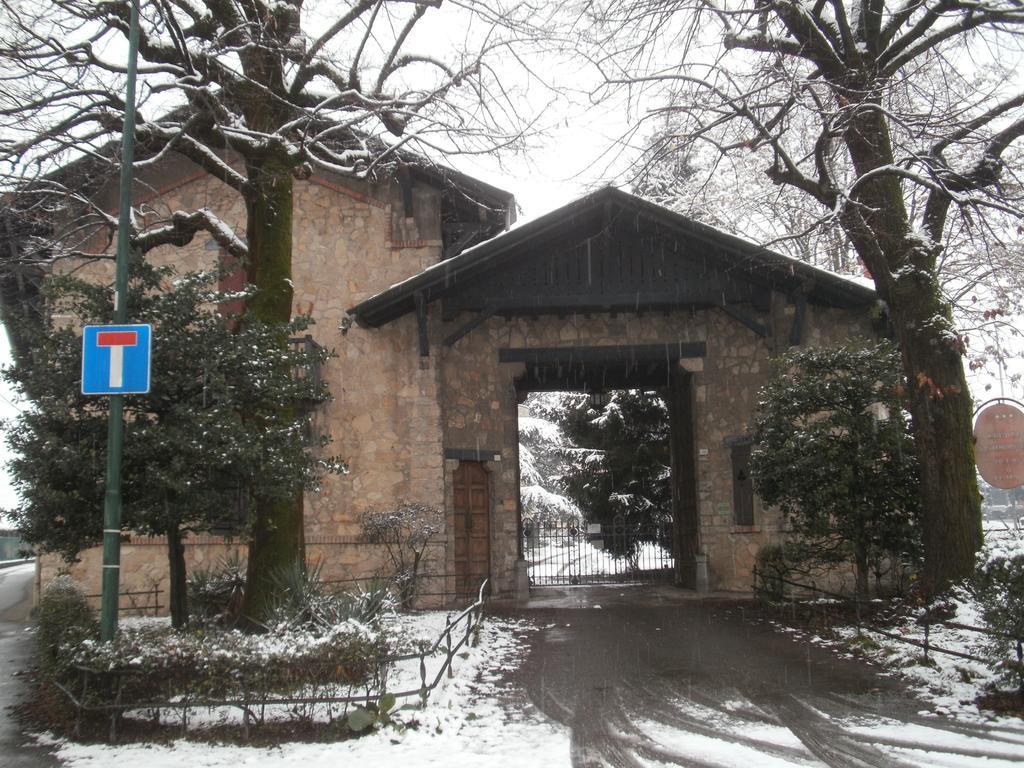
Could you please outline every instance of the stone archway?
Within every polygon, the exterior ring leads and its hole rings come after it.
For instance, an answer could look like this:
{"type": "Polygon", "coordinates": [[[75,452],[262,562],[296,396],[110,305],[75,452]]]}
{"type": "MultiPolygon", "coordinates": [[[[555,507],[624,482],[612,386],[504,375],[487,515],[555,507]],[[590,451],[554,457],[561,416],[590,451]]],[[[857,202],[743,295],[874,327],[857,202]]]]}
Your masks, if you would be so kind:
{"type": "Polygon", "coordinates": [[[523,590],[520,544],[517,402],[522,392],[543,389],[587,391],[648,386],[667,387],[672,431],[673,514],[676,520],[677,582],[698,589],[746,589],[759,548],[782,537],[782,517],[737,489],[737,446],[748,440],[757,392],[769,375],[771,358],[794,344],[820,344],[876,334],[871,312],[878,296],[871,290],[711,228],[609,187],[428,268],[349,310],[359,324],[370,329],[396,322],[389,354],[418,354],[425,387],[411,393],[437,412],[442,458],[486,461],[492,472],[491,564],[495,592],[509,594],[523,590]]]}
{"type": "MultiPolygon", "coordinates": [[[[589,347],[523,348],[503,348],[498,350],[499,361],[506,363],[522,363],[526,370],[514,380],[517,403],[531,392],[550,391],[600,392],[617,389],[657,389],[663,396],[669,411],[672,503],[672,556],[675,583],[689,588],[707,589],[706,562],[700,551],[700,529],[698,517],[695,430],[695,408],[692,369],[703,368],[699,362],[706,353],[706,344],[699,342],[679,342],[675,344],[636,345],[624,344],[589,347]]],[[[517,525],[522,539],[523,523],[520,507],[517,525]]],[[[521,494],[517,485],[517,497],[521,494]]]]}

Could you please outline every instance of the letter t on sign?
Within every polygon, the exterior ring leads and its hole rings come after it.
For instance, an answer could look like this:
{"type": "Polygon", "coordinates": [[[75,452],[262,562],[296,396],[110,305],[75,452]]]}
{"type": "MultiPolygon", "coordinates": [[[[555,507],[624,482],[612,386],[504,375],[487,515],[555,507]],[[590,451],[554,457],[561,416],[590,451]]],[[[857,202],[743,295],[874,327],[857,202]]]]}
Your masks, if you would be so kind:
{"type": "Polygon", "coordinates": [[[152,337],[152,327],[147,324],[88,326],[83,327],[82,392],[87,395],[141,394],[149,392],[152,337]]]}
{"type": "Polygon", "coordinates": [[[102,331],[97,334],[97,346],[110,348],[109,383],[110,388],[119,388],[123,387],[124,348],[137,346],[138,340],[138,334],[134,331],[102,331]]]}

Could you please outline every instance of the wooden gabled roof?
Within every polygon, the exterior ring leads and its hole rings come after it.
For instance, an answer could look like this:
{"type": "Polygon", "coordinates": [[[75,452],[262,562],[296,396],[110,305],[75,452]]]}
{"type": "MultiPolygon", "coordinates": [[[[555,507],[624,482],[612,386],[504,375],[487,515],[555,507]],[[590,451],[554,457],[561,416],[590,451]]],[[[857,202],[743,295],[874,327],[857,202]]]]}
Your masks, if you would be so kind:
{"type": "Polygon", "coordinates": [[[617,189],[606,187],[428,268],[349,309],[349,313],[363,326],[377,327],[415,310],[417,306],[444,298],[446,318],[462,310],[506,314],[536,314],[575,311],[621,311],[678,307],[728,306],[748,302],[762,305],[771,289],[799,296],[812,303],[845,308],[868,306],[878,300],[875,291],[843,277],[809,265],[721,231],[617,189]]]}

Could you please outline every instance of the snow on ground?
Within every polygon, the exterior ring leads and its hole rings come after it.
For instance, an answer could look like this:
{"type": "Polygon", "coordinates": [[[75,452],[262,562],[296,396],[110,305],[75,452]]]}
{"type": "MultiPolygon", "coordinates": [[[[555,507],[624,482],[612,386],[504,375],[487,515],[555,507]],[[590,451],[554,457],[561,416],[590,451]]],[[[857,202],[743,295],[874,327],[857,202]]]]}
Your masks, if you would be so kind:
{"type": "Polygon", "coordinates": [[[649,767],[688,765],[713,766],[717,768],[782,768],[830,764],[853,765],[888,765],[957,768],[1009,768],[1020,765],[1024,755],[1024,724],[949,729],[945,720],[919,717],[913,721],[899,720],[875,714],[860,716],[835,716],[819,710],[807,702],[794,701],[802,715],[795,729],[810,736],[806,744],[791,726],[781,723],[775,714],[741,697],[710,707],[682,697],[659,703],[652,714],[633,713],[627,726],[616,729],[614,736],[632,753],[638,764],[649,767]]]}
{"type": "MultiPolygon", "coordinates": [[[[567,542],[566,537],[553,539],[541,534],[537,542],[528,542],[523,554],[529,564],[530,574],[534,584],[568,584],[581,575],[594,576],[607,576],[615,574],[628,574],[631,568],[628,559],[614,554],[582,536],[567,542]]],[[[668,569],[674,568],[674,560],[671,552],[654,542],[642,542],[637,550],[635,561],[639,570],[668,569]]]]}
{"type": "MultiPolygon", "coordinates": [[[[999,722],[1020,727],[1020,720],[1015,718],[996,718],[978,708],[973,701],[997,681],[998,673],[988,664],[931,650],[926,660],[922,648],[864,628],[859,632],[854,626],[835,626],[829,639],[810,635],[811,642],[847,651],[853,648],[861,655],[880,665],[886,673],[899,678],[919,696],[933,706],[933,712],[972,721],[999,722]]],[[[940,648],[982,657],[986,639],[982,633],[932,623],[929,628],[929,644],[932,649],[940,648]]],[[[1016,550],[1024,545],[1024,536],[1019,528],[999,522],[985,526],[986,546],[1016,550]]],[[[979,608],[966,590],[955,590],[951,604],[955,611],[951,621],[974,627],[985,627],[979,608]]],[[[924,627],[915,620],[922,612],[917,608],[886,629],[889,633],[920,642],[924,641],[924,627]]],[[[801,631],[775,623],[777,629],[804,635],[801,631]]]]}
{"type": "MultiPolygon", "coordinates": [[[[507,675],[522,663],[523,640],[536,628],[529,622],[488,618],[483,625],[479,644],[456,657],[455,678],[445,681],[432,695],[426,709],[403,712],[403,719],[419,723],[403,731],[387,727],[360,738],[334,743],[291,743],[272,748],[220,745],[181,739],[169,745],[85,745],[39,736],[40,743],[55,746],[58,759],[71,768],[145,764],[147,768],[227,768],[276,766],[311,768],[361,765],[444,766],[448,768],[476,768],[486,764],[511,768],[570,766],[568,731],[536,712],[508,682],[507,675]]],[[[446,613],[430,612],[405,621],[425,637],[434,637],[443,625],[446,613]]]]}
{"type": "MultiPolygon", "coordinates": [[[[976,719],[983,717],[973,701],[998,675],[985,663],[931,651],[925,661],[922,648],[901,642],[864,628],[859,639],[855,627],[838,627],[834,632],[840,640],[863,649],[864,655],[881,664],[888,673],[899,677],[923,699],[929,702],[937,713],[976,719]]],[[[981,634],[935,624],[929,628],[929,646],[980,656],[986,638],[981,634]]],[[[962,592],[954,602],[957,608],[955,622],[982,627],[975,604],[962,592]]],[[[924,641],[924,629],[911,617],[905,617],[894,627],[888,627],[889,632],[920,642],[924,641]]]]}

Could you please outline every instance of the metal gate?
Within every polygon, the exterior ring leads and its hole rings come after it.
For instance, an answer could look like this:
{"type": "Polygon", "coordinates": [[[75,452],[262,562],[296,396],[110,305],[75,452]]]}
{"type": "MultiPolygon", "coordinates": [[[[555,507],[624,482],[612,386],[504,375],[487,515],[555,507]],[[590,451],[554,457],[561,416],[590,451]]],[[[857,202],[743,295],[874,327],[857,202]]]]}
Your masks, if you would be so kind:
{"type": "Polygon", "coordinates": [[[541,586],[672,581],[675,565],[672,549],[672,523],[630,524],[621,516],[617,516],[610,525],[606,524],[568,521],[523,521],[523,554],[528,563],[531,586],[541,586]]]}

